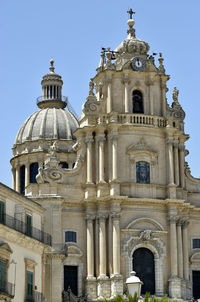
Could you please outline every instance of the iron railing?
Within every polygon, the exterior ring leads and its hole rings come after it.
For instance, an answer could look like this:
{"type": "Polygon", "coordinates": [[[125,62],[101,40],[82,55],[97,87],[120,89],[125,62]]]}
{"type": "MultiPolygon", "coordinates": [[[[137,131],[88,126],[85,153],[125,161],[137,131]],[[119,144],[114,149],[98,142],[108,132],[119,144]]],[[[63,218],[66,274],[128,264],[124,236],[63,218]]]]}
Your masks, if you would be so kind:
{"type": "Polygon", "coordinates": [[[48,95],[50,96],[39,96],[37,99],[37,104],[41,102],[51,101],[53,100],[60,101],[66,103],[67,106],[68,101],[68,97],[64,96],[58,96],[56,97],[52,95],[53,96],[48,95]]]}
{"type": "Polygon", "coordinates": [[[86,296],[82,296],[78,297],[72,293],[71,289],[72,288],[68,287],[67,291],[63,291],[62,294],[62,302],[85,302],[87,301],[87,297],[86,296]]]}
{"type": "Polygon", "coordinates": [[[3,294],[8,295],[12,297],[14,297],[15,293],[15,285],[9,282],[2,280],[0,280],[0,293],[3,294]]]}
{"type": "Polygon", "coordinates": [[[51,245],[52,240],[51,239],[51,235],[38,229],[34,227],[32,227],[30,228],[27,224],[20,220],[19,220],[12,216],[5,214],[1,216],[0,217],[0,224],[6,225],[7,226],[15,230],[39,241],[45,244],[50,245],[51,245]]]}
{"type": "Polygon", "coordinates": [[[27,295],[25,299],[25,302],[40,302],[44,301],[42,293],[35,291],[34,292],[33,290],[32,295],[27,295]]]}

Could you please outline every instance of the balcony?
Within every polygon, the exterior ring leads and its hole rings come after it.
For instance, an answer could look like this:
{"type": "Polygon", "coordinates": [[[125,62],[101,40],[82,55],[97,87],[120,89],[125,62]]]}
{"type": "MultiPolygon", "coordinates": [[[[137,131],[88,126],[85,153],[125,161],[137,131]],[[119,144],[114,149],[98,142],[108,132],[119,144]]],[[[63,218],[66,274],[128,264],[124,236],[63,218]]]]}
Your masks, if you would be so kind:
{"type": "Polygon", "coordinates": [[[36,228],[27,226],[27,224],[22,221],[15,218],[9,215],[5,214],[0,216],[0,224],[2,224],[21,233],[26,235],[27,236],[37,240],[47,245],[51,245],[51,235],[36,228]]]}
{"type": "Polygon", "coordinates": [[[27,295],[25,299],[25,302],[40,302],[44,301],[42,294],[42,293],[36,291],[32,291],[32,294],[31,295],[27,295]]]}
{"type": "MultiPolygon", "coordinates": [[[[15,294],[15,285],[6,281],[2,280],[0,280],[0,297],[3,296],[13,298],[15,294]]],[[[5,301],[7,301],[6,298],[5,301]]]]}

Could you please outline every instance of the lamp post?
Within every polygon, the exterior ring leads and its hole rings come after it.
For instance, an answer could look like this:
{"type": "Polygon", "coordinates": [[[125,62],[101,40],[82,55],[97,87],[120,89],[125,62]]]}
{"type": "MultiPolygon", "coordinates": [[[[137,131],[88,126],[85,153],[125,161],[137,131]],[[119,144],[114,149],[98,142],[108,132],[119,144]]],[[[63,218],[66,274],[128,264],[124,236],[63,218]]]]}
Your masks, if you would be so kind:
{"type": "Polygon", "coordinates": [[[131,271],[133,272],[130,272],[130,276],[131,277],[127,278],[126,282],[128,289],[128,293],[132,295],[133,296],[134,296],[136,292],[137,293],[137,297],[139,300],[141,292],[141,288],[143,284],[143,282],[139,279],[140,278],[136,276],[136,272],[135,271],[131,271]]]}

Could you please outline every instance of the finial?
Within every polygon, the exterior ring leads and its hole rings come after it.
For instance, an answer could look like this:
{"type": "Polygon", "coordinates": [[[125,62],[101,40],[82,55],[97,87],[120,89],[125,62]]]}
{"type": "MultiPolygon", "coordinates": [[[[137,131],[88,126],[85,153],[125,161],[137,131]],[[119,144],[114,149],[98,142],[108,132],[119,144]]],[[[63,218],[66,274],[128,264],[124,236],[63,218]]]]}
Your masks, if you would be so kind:
{"type": "Polygon", "coordinates": [[[89,86],[89,95],[90,95],[94,96],[94,92],[93,91],[94,87],[94,83],[92,79],[90,79],[89,86]]]}
{"type": "Polygon", "coordinates": [[[134,37],[135,37],[135,29],[133,29],[133,27],[135,23],[132,17],[133,13],[134,14],[136,13],[131,10],[133,9],[130,9],[130,10],[126,12],[131,15],[130,16],[130,17],[128,21],[127,22],[127,23],[129,27],[128,31],[127,32],[129,36],[129,38],[134,37]]]}
{"type": "Polygon", "coordinates": [[[134,12],[133,12],[132,8],[128,11],[127,12],[129,15],[130,13],[130,19],[132,19],[132,15],[136,13],[134,12]]]}
{"type": "Polygon", "coordinates": [[[50,61],[50,66],[51,64],[50,68],[49,68],[51,73],[54,73],[54,68],[55,70],[54,63],[53,57],[50,61]]]}
{"type": "Polygon", "coordinates": [[[164,60],[162,56],[162,54],[160,51],[158,60],[159,62],[159,70],[161,73],[165,73],[165,69],[163,63],[164,60]]]}

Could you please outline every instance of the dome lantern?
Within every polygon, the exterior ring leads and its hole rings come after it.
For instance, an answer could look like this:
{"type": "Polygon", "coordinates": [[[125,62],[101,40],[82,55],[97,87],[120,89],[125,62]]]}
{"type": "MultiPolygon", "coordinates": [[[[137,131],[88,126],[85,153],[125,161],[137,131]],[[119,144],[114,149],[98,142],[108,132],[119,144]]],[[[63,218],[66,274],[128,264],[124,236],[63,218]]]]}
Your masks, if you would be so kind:
{"type": "Polygon", "coordinates": [[[54,65],[54,61],[52,58],[50,61],[50,69],[49,67],[50,72],[48,74],[44,75],[42,81],[41,80],[42,90],[42,96],[37,98],[37,104],[40,109],[45,108],[65,108],[67,105],[67,97],[62,96],[62,86],[63,84],[62,77],[54,72],[55,68],[54,65]]]}

